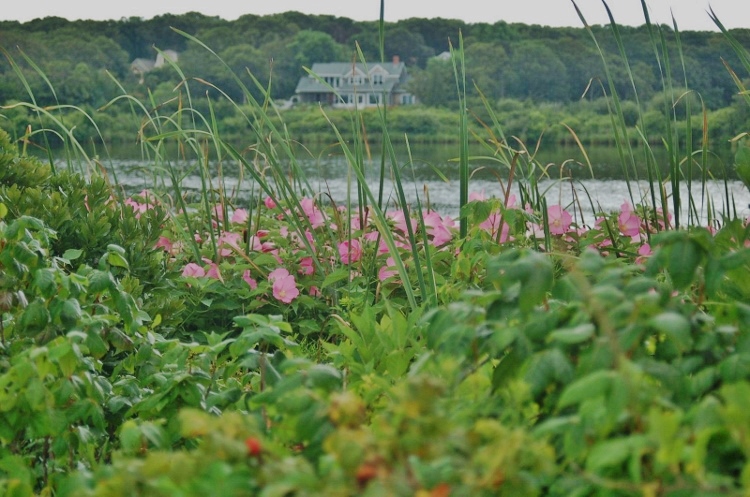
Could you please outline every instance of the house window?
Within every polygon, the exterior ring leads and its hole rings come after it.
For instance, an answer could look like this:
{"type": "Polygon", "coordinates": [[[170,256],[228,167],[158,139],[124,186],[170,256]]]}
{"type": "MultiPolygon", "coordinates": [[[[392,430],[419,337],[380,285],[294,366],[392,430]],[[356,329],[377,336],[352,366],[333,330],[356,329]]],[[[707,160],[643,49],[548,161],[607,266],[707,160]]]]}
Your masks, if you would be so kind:
{"type": "Polygon", "coordinates": [[[374,74],[372,78],[373,84],[378,85],[382,85],[383,83],[383,75],[381,74],[374,74]]]}
{"type": "Polygon", "coordinates": [[[369,95],[369,104],[371,105],[375,105],[379,104],[381,99],[379,94],[376,94],[372,93],[370,94],[369,95]]]}

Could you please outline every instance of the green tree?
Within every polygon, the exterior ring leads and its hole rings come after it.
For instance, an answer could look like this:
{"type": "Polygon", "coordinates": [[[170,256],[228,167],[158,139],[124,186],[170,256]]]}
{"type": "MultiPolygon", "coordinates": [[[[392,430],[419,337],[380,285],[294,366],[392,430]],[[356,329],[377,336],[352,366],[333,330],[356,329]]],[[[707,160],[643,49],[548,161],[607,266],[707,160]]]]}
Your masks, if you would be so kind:
{"type": "Polygon", "coordinates": [[[292,61],[295,66],[301,69],[303,67],[311,67],[313,63],[320,62],[338,62],[350,58],[343,46],[335,41],[329,34],[317,31],[303,30],[296,34],[289,46],[289,50],[293,55],[292,61]]]}
{"type": "Polygon", "coordinates": [[[272,82],[271,91],[273,98],[288,98],[293,94],[300,77],[302,76],[303,72],[302,66],[295,63],[295,55],[290,48],[290,44],[286,40],[280,39],[275,39],[267,43],[258,48],[263,59],[267,61],[270,69],[270,77],[272,82]]]}
{"type": "Polygon", "coordinates": [[[253,77],[266,88],[268,84],[270,76],[270,61],[266,59],[261,51],[248,44],[240,44],[228,48],[219,55],[231,69],[233,73],[239,77],[243,84],[251,93],[257,99],[262,99],[262,93],[253,81],[253,77]]]}
{"type": "MultiPolygon", "coordinates": [[[[386,28],[384,35],[384,56],[386,61],[390,61],[394,56],[398,56],[406,65],[411,66],[425,67],[428,60],[438,52],[427,44],[421,34],[407,29],[399,25],[391,25],[386,28]]],[[[375,62],[380,61],[380,35],[376,26],[364,30],[353,37],[350,41],[352,46],[359,45],[368,62],[375,62]]],[[[448,37],[446,37],[440,51],[448,50],[448,37]]]]}
{"type": "Polygon", "coordinates": [[[514,71],[508,76],[508,86],[509,96],[523,99],[530,98],[536,100],[563,101],[567,95],[568,81],[567,69],[558,56],[551,47],[551,43],[532,39],[526,39],[511,45],[510,65],[514,71]]]}
{"type": "Polygon", "coordinates": [[[455,75],[452,62],[449,60],[444,60],[437,58],[433,58],[428,61],[425,69],[412,71],[412,78],[409,83],[409,90],[414,93],[422,104],[429,106],[444,106],[454,108],[458,103],[458,98],[456,86],[455,75]]]}
{"type": "Polygon", "coordinates": [[[241,32],[231,26],[222,26],[214,27],[198,32],[195,36],[214,51],[220,52],[234,46],[245,44],[247,43],[244,39],[241,32]]]}
{"type": "Polygon", "coordinates": [[[467,78],[475,84],[482,93],[492,100],[504,98],[506,94],[507,74],[509,67],[509,58],[503,46],[498,43],[477,42],[466,46],[465,51],[467,78]]]}
{"type": "MultiPolygon", "coordinates": [[[[394,29],[404,30],[420,37],[424,45],[430,49],[433,54],[438,54],[448,50],[451,41],[455,47],[458,45],[459,33],[463,33],[467,36],[471,29],[463,20],[438,18],[433,19],[421,18],[411,18],[397,22],[394,29]]],[[[427,59],[417,59],[422,68],[427,63],[427,59]]],[[[408,56],[405,51],[401,56],[406,61],[408,56]]],[[[386,40],[388,44],[388,37],[392,33],[387,33],[386,40]]]]}

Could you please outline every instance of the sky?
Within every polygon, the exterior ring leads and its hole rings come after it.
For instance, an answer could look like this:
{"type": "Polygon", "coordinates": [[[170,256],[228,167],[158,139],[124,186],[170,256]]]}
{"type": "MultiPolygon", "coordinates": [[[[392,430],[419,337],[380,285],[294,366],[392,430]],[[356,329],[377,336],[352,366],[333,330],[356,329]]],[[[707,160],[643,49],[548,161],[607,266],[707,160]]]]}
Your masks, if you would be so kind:
{"type": "MultiPolygon", "coordinates": [[[[244,14],[266,15],[290,11],[346,17],[359,21],[378,20],[381,0],[107,0],[35,0],[29,4],[15,0],[7,0],[0,12],[0,19],[24,22],[37,18],[57,16],[69,19],[116,20],[126,17],[139,17],[149,19],[166,13],[177,14],[196,12],[233,21],[244,14]]],[[[411,17],[461,19],[468,23],[505,21],[511,23],[582,27],[582,23],[575,11],[572,0],[385,0],[385,20],[393,22],[411,17]]],[[[750,28],[750,2],[746,0],[647,0],[652,22],[672,24],[673,15],[680,30],[718,31],[717,27],[709,17],[708,11],[711,7],[720,21],[728,28],[750,28]]],[[[645,22],[640,0],[607,0],[616,21],[622,25],[639,26],[645,22]]],[[[609,23],[603,0],[575,0],[590,25],[609,23]]]]}

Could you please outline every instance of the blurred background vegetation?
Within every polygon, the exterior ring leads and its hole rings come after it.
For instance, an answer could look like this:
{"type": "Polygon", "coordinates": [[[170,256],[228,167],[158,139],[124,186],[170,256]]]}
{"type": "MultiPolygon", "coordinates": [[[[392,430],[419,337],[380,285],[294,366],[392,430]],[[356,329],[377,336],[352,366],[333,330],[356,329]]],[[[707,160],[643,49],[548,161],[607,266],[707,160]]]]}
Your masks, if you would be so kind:
{"type": "MultiPolygon", "coordinates": [[[[0,21],[0,45],[5,55],[0,62],[0,126],[18,140],[32,127],[45,127],[29,107],[14,103],[32,100],[41,107],[67,103],[83,111],[66,114],[66,123],[84,143],[100,134],[109,143],[133,143],[139,120],[130,109],[131,99],[122,99],[100,110],[118,96],[126,94],[141,100],[147,108],[173,110],[180,105],[181,90],[187,82],[194,95],[206,95],[202,102],[193,100],[192,107],[208,114],[210,105],[223,126],[225,137],[241,140],[246,130],[233,105],[245,97],[226,65],[262,101],[264,92],[255,86],[249,72],[266,87],[273,99],[280,102],[292,98],[298,80],[313,63],[354,60],[358,45],[368,62],[380,61],[378,22],[359,22],[347,18],[291,12],[267,16],[246,15],[232,21],[196,13],[103,21],[70,21],[53,16],[24,23],[0,21]],[[159,51],[177,51],[179,71],[169,63],[142,74],[132,71],[135,59],[155,60],[159,51]],[[217,53],[218,59],[174,29],[193,35],[217,53]],[[98,131],[86,115],[94,117],[98,131]]],[[[500,22],[468,24],[459,20],[416,18],[385,24],[385,61],[398,54],[410,74],[409,90],[419,98],[419,105],[394,111],[390,131],[395,138],[407,133],[413,142],[447,142],[457,140],[455,117],[458,99],[452,59],[445,56],[463,35],[468,86],[467,103],[475,131],[490,120],[479,92],[491,103],[507,134],[532,142],[544,134],[546,142],[562,143],[573,139],[561,122],[571,127],[586,144],[612,144],[610,106],[602,61],[585,28],[558,28],[500,22]]],[[[640,125],[646,136],[661,140],[664,102],[692,100],[692,105],[674,109],[677,120],[687,107],[696,115],[706,111],[711,139],[724,142],[750,126],[750,115],[726,66],[739,67],[736,56],[720,32],[679,32],[683,61],[671,65],[671,81],[686,82],[689,88],[673,88],[674,95],[664,95],[660,66],[646,27],[619,26],[636,86],[630,80],[610,26],[593,26],[593,32],[607,56],[617,92],[623,103],[622,112],[628,126],[640,125]]],[[[297,105],[282,115],[293,137],[305,141],[329,141],[331,130],[322,114],[297,105]]],[[[750,45],[750,30],[731,31],[744,46],[750,45]]],[[[676,36],[666,36],[669,48],[677,52],[676,36]]],[[[692,120],[698,131],[703,119],[692,120]]],[[[371,137],[377,140],[377,125],[371,137]]],[[[338,112],[328,113],[336,121],[338,112]]]]}

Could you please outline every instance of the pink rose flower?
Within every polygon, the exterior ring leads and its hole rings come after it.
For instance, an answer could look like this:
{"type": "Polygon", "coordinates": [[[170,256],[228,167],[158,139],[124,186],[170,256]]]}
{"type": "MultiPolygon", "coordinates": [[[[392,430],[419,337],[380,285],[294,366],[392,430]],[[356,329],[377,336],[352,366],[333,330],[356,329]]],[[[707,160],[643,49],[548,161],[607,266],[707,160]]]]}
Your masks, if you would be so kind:
{"type": "Polygon", "coordinates": [[[277,279],[286,277],[290,275],[289,271],[286,269],[282,267],[280,267],[271,272],[268,276],[268,281],[273,282],[277,279]]]}
{"type": "Polygon", "coordinates": [[[167,237],[161,236],[160,236],[157,242],[154,247],[155,248],[162,248],[167,252],[171,252],[173,248],[173,243],[167,237]]]}
{"type": "Polygon", "coordinates": [[[385,265],[380,268],[378,276],[380,281],[384,281],[393,276],[397,275],[399,273],[395,268],[395,262],[393,257],[388,257],[385,265]]]}
{"type": "Polygon", "coordinates": [[[195,263],[188,263],[183,270],[182,277],[202,277],[206,276],[206,272],[205,272],[204,268],[195,263]]]}
{"type": "Polygon", "coordinates": [[[618,227],[620,231],[624,236],[633,237],[638,236],[640,232],[641,220],[632,210],[630,204],[626,202],[621,205],[620,213],[618,216],[618,227]]]}
{"type": "Polygon", "coordinates": [[[452,234],[450,230],[454,224],[449,217],[443,218],[435,211],[430,211],[424,215],[424,222],[427,229],[428,233],[432,238],[432,242],[437,248],[449,242],[452,238],[452,234]]]}
{"type": "Polygon", "coordinates": [[[338,248],[340,259],[343,264],[350,264],[359,260],[362,255],[362,247],[360,241],[353,238],[351,241],[347,240],[339,244],[338,248]]]}
{"type": "Polygon", "coordinates": [[[243,224],[247,223],[249,217],[248,212],[244,209],[240,209],[235,210],[232,214],[230,222],[238,224],[243,224]]]}
{"type": "Polygon", "coordinates": [[[474,191],[469,193],[468,199],[470,202],[473,201],[482,201],[486,200],[486,196],[484,190],[480,191],[482,192],[478,192],[474,191]]]}
{"type": "MultiPolygon", "coordinates": [[[[480,223],[479,227],[484,230],[488,231],[494,239],[497,235],[497,234],[501,218],[499,212],[492,212],[484,222],[480,223]]],[[[509,224],[503,220],[500,236],[500,243],[504,243],[509,240],[509,224]]]]}
{"type": "Polygon", "coordinates": [[[131,198],[127,198],[124,203],[132,207],[136,214],[136,218],[140,218],[140,216],[148,210],[149,206],[148,204],[142,204],[136,201],[131,198]]]}
{"type": "Polygon", "coordinates": [[[551,234],[558,235],[562,235],[567,232],[572,222],[572,216],[559,205],[553,205],[548,208],[548,214],[549,230],[551,234]]]}
{"type": "Polygon", "coordinates": [[[220,247],[219,252],[222,257],[226,257],[232,255],[233,252],[232,247],[236,251],[240,251],[239,244],[241,240],[242,236],[238,233],[228,231],[224,231],[217,241],[218,246],[220,247]]]}
{"type": "Polygon", "coordinates": [[[644,263],[649,256],[652,255],[652,249],[648,243],[644,243],[638,250],[639,255],[636,259],[636,263],[640,264],[644,263]]]}
{"type": "Polygon", "coordinates": [[[223,282],[223,279],[220,273],[219,268],[217,264],[213,262],[212,261],[209,265],[208,271],[206,273],[206,277],[216,279],[223,282]]]}
{"type": "Polygon", "coordinates": [[[251,290],[255,290],[257,287],[257,282],[251,277],[251,273],[249,269],[248,269],[243,272],[242,279],[248,284],[251,289],[251,290]]]}
{"type": "MultiPolygon", "coordinates": [[[[274,298],[283,303],[289,304],[296,298],[299,296],[299,291],[296,287],[296,282],[294,276],[287,274],[288,275],[277,277],[272,280],[272,289],[274,298]]],[[[269,279],[270,281],[270,274],[269,279]]]]}
{"type": "Polygon", "coordinates": [[[325,218],[322,212],[315,204],[314,200],[310,198],[304,198],[299,202],[302,208],[304,213],[307,217],[313,229],[323,226],[325,222],[325,218]]]}
{"type": "Polygon", "coordinates": [[[312,257],[306,257],[300,260],[300,266],[299,273],[305,275],[312,275],[314,272],[314,268],[313,261],[312,257]]]}
{"type": "Polygon", "coordinates": [[[264,201],[264,204],[268,209],[272,209],[276,208],[277,205],[271,197],[266,197],[264,201]]]}
{"type": "MultiPolygon", "coordinates": [[[[394,228],[404,234],[408,233],[407,219],[402,210],[397,210],[389,213],[388,215],[394,222],[394,228]]],[[[417,226],[416,220],[410,218],[408,221],[411,225],[412,231],[415,231],[417,226]]]]}

